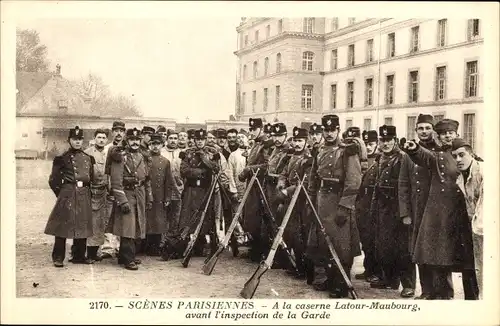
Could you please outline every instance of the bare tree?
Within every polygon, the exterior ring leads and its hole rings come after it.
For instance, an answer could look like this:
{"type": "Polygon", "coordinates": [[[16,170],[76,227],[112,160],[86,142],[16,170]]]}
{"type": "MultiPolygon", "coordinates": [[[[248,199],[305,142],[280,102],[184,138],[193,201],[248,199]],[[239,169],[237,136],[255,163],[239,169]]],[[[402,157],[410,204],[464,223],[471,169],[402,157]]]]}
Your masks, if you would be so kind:
{"type": "Polygon", "coordinates": [[[47,72],[50,63],[47,58],[47,47],[40,43],[39,33],[35,30],[31,29],[16,29],[16,71],[37,72],[47,72]]]}

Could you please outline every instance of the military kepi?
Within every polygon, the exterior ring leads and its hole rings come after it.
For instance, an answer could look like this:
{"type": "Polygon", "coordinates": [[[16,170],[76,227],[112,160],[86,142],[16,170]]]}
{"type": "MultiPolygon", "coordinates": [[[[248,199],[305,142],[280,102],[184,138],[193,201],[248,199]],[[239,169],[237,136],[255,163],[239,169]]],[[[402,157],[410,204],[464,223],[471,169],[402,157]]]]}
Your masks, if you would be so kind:
{"type": "Polygon", "coordinates": [[[455,120],[449,119],[443,119],[436,123],[434,130],[439,134],[442,133],[449,131],[453,131],[457,132],[459,124],[459,122],[455,120]]]}
{"type": "Polygon", "coordinates": [[[142,130],[142,134],[153,134],[155,133],[155,129],[152,127],[148,126],[144,126],[142,130]]]}
{"type": "Polygon", "coordinates": [[[188,139],[193,139],[194,137],[195,129],[189,129],[187,132],[188,135],[188,139]]]}
{"type": "Polygon", "coordinates": [[[268,124],[264,125],[263,130],[264,133],[266,134],[270,134],[272,130],[272,125],[270,123],[266,123],[268,124]]]}
{"type": "Polygon", "coordinates": [[[308,130],[303,128],[295,127],[293,129],[292,135],[293,133],[293,138],[308,138],[308,130]]]}
{"type": "Polygon", "coordinates": [[[336,115],[326,115],[322,117],[322,126],[323,126],[325,131],[331,131],[335,130],[339,125],[340,127],[339,121],[339,117],[336,115]]]}
{"type": "Polygon", "coordinates": [[[361,136],[361,132],[359,127],[349,127],[346,131],[346,137],[353,137],[360,138],[361,136]]]}
{"type": "Polygon", "coordinates": [[[153,134],[152,133],[150,143],[153,144],[163,144],[163,138],[161,134],[157,133],[153,134]]]}
{"type": "Polygon", "coordinates": [[[468,142],[461,138],[455,138],[452,142],[452,151],[454,151],[462,147],[471,147],[471,146],[468,142]]]}
{"type": "Polygon", "coordinates": [[[112,126],[112,130],[121,129],[121,130],[125,130],[125,123],[120,121],[114,121],[112,126]]]}
{"type": "Polygon", "coordinates": [[[276,136],[281,136],[287,133],[286,125],[283,123],[276,123],[272,126],[271,131],[271,135],[276,136]]]}
{"type": "Polygon", "coordinates": [[[127,129],[126,134],[127,139],[139,139],[141,134],[141,131],[136,128],[132,128],[134,129],[127,129]]]}
{"type": "Polygon", "coordinates": [[[84,134],[83,130],[78,127],[80,126],[75,126],[75,128],[70,129],[68,138],[75,139],[82,139],[84,138],[84,134]]]}
{"type": "Polygon", "coordinates": [[[424,114],[419,114],[418,118],[416,123],[417,125],[421,123],[428,123],[432,125],[434,125],[434,120],[432,115],[424,114]]]}
{"type": "Polygon", "coordinates": [[[366,131],[366,129],[363,133],[362,137],[364,142],[366,143],[371,142],[378,141],[378,135],[376,130],[372,130],[366,131]]]}
{"type": "Polygon", "coordinates": [[[227,132],[226,130],[222,128],[217,128],[219,129],[215,130],[215,136],[216,138],[225,139],[227,138],[227,132]]]}
{"type": "Polygon", "coordinates": [[[318,123],[312,123],[314,124],[310,125],[309,129],[309,133],[312,134],[318,133],[322,133],[323,129],[323,126],[316,124],[318,123]]]}
{"type": "Polygon", "coordinates": [[[196,139],[206,139],[207,135],[207,133],[206,131],[202,129],[197,129],[199,130],[195,130],[194,133],[193,138],[196,139]]]}
{"type": "Polygon", "coordinates": [[[260,118],[249,118],[249,128],[252,129],[262,128],[263,124],[262,119],[260,118]]]}
{"type": "Polygon", "coordinates": [[[391,139],[396,137],[396,127],[391,125],[384,125],[379,128],[379,133],[380,139],[391,139]]]}

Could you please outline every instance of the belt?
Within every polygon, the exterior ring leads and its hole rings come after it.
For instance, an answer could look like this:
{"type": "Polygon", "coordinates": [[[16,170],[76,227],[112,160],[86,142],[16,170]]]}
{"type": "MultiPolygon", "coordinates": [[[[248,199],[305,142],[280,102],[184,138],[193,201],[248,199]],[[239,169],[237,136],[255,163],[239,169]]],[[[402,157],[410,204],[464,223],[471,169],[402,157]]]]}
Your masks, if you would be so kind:
{"type": "Polygon", "coordinates": [[[105,185],[97,185],[91,184],[91,189],[100,190],[106,189],[108,187],[105,185]]]}
{"type": "Polygon", "coordinates": [[[278,182],[278,178],[281,176],[277,174],[268,173],[268,175],[266,177],[267,180],[272,183],[276,183],[278,182]]]}
{"type": "Polygon", "coordinates": [[[138,188],[144,186],[145,182],[143,181],[137,181],[139,182],[124,184],[124,189],[128,190],[132,190],[136,188],[138,188]]]}
{"type": "Polygon", "coordinates": [[[343,189],[343,185],[340,181],[340,180],[333,178],[329,179],[321,179],[320,184],[320,188],[324,190],[338,192],[342,190],[343,189]]]}
{"type": "Polygon", "coordinates": [[[185,186],[186,187],[193,187],[206,188],[210,187],[211,182],[209,181],[211,180],[203,178],[201,179],[186,179],[185,186]]]}
{"type": "Polygon", "coordinates": [[[77,181],[72,181],[64,180],[63,178],[62,183],[65,184],[72,184],[76,186],[78,188],[82,188],[91,186],[89,182],[85,182],[76,180],[77,181]]]}

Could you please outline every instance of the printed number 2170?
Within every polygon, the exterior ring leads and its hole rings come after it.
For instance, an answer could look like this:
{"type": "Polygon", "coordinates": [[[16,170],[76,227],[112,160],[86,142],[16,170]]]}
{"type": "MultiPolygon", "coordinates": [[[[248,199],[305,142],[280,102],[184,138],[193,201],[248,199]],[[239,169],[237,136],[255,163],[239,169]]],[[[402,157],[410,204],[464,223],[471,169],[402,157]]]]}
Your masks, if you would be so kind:
{"type": "Polygon", "coordinates": [[[89,302],[90,307],[88,308],[93,309],[108,309],[110,308],[108,302],[104,301],[96,301],[94,302],[89,302]]]}

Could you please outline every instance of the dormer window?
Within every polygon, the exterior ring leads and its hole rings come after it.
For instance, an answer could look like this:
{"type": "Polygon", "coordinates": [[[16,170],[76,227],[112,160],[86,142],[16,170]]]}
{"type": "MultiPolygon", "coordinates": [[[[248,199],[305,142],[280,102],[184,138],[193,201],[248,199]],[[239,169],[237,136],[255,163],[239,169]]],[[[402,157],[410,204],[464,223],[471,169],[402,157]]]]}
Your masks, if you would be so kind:
{"type": "Polygon", "coordinates": [[[58,103],[58,108],[61,109],[67,109],[68,107],[68,101],[66,100],[59,100],[58,103]]]}

